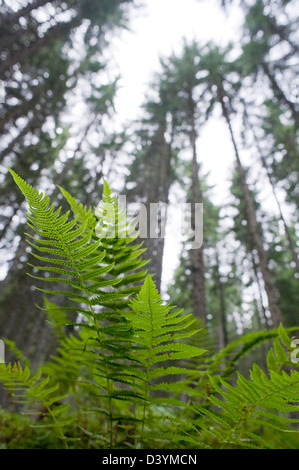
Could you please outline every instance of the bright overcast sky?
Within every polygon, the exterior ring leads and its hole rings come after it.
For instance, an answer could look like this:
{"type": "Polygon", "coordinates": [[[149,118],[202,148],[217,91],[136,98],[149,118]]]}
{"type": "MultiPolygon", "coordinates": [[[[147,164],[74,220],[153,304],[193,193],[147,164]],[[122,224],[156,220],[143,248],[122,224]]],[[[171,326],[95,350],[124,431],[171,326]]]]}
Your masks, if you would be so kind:
{"type": "MultiPolygon", "coordinates": [[[[191,40],[195,39],[203,44],[209,41],[213,41],[221,46],[238,39],[243,18],[242,13],[238,8],[230,8],[227,15],[220,7],[220,0],[140,0],[144,7],[137,11],[133,9],[130,25],[130,31],[123,31],[120,36],[112,41],[112,61],[116,63],[117,71],[121,77],[117,105],[117,113],[124,122],[136,119],[139,115],[139,107],[143,102],[148,91],[150,82],[154,73],[159,71],[159,57],[167,57],[173,52],[180,52],[184,38],[191,40]]],[[[216,185],[214,196],[215,203],[223,203],[224,199],[223,193],[227,191],[231,174],[232,163],[234,159],[227,129],[224,122],[220,122],[214,119],[202,130],[198,143],[198,153],[203,172],[210,174],[208,181],[210,185],[216,185]]],[[[173,270],[178,263],[180,247],[177,242],[178,235],[176,230],[167,230],[164,259],[164,283],[168,282],[172,277],[173,270]]]]}
{"type": "Polygon", "coordinates": [[[139,10],[133,10],[130,24],[131,32],[122,32],[121,37],[114,41],[115,47],[115,56],[122,78],[122,86],[121,99],[118,106],[118,111],[129,118],[136,118],[136,111],[153,73],[159,70],[159,56],[169,56],[173,51],[180,52],[183,38],[194,39],[204,42],[212,40],[218,44],[223,45],[230,40],[235,40],[238,36],[238,27],[242,20],[242,14],[238,8],[231,8],[228,16],[220,8],[220,0],[140,0],[144,7],[139,10]]]}
{"type": "MultiPolygon", "coordinates": [[[[242,22],[242,12],[237,8],[230,8],[227,15],[220,7],[220,0],[139,0],[145,6],[139,10],[133,10],[131,17],[130,30],[121,33],[120,37],[113,40],[113,48],[108,50],[113,54],[112,60],[115,64],[121,77],[119,84],[120,88],[118,93],[117,112],[124,122],[136,119],[139,115],[139,107],[143,102],[149,89],[149,84],[154,73],[159,71],[159,57],[167,57],[174,51],[180,53],[184,37],[190,40],[195,39],[203,43],[211,40],[222,46],[226,44],[231,40],[236,41],[240,33],[240,26],[242,22]]],[[[205,158],[201,159],[204,173],[211,172],[210,183],[214,184],[219,182],[219,177],[223,180],[227,174],[227,170],[233,158],[226,127],[223,123],[212,121],[202,132],[198,144],[199,154],[204,150],[205,158]],[[227,159],[220,156],[228,145],[230,155],[227,159]]],[[[215,201],[219,202],[223,200],[215,195],[215,201]]]]}

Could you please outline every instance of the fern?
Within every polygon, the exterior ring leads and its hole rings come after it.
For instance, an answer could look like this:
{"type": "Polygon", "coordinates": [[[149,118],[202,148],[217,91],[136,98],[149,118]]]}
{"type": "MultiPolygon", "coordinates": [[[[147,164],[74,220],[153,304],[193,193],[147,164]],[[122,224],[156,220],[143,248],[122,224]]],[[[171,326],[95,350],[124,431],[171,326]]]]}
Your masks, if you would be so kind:
{"type": "MultiPolygon", "coordinates": [[[[237,370],[238,361],[256,347],[264,343],[274,340],[275,344],[279,344],[282,337],[284,337],[284,342],[288,341],[290,346],[290,340],[288,337],[287,333],[298,329],[295,327],[284,330],[281,325],[278,329],[263,331],[259,331],[246,334],[233,341],[220,351],[215,354],[212,359],[212,368],[208,369],[211,371],[213,367],[213,372],[221,371],[221,375],[228,378],[230,376],[237,370]]],[[[274,358],[273,363],[277,365],[276,361],[274,358]]]]}
{"type": "Polygon", "coordinates": [[[123,365],[124,360],[128,357],[128,340],[130,336],[130,327],[118,310],[127,308],[130,297],[139,290],[138,284],[146,275],[145,271],[137,271],[147,263],[141,259],[142,250],[140,246],[133,245],[134,237],[99,238],[98,233],[95,229],[99,219],[103,221],[104,228],[109,222],[104,216],[108,211],[113,212],[115,222],[121,221],[124,231],[129,226],[118,209],[116,199],[112,196],[108,184],[104,185],[102,214],[98,217],[78,203],[65,191],[63,192],[76,216],[72,217],[69,211],[62,215],[61,208],[55,209],[49,198],[28,184],[14,172],[10,170],[15,181],[26,198],[29,206],[28,224],[36,235],[29,235],[29,243],[33,249],[32,255],[39,263],[31,266],[43,273],[51,273],[50,277],[31,275],[34,279],[54,285],[51,289],[41,289],[44,293],[62,296],[69,301],[69,305],[64,305],[59,309],[65,312],[74,311],[81,320],[77,323],[72,323],[73,327],[79,327],[85,340],[80,339],[81,353],[80,362],[89,368],[89,380],[94,384],[98,400],[105,402],[104,408],[108,410],[109,424],[107,431],[112,446],[113,408],[113,398],[117,398],[117,393],[114,389],[116,381],[119,383],[118,371],[123,365]],[[130,280],[124,280],[124,274],[131,271],[130,280]],[[129,287],[131,282],[135,282],[135,286],[129,287]],[[57,290],[59,284],[63,287],[57,290]]]}
{"type": "MultiPolygon", "coordinates": [[[[69,211],[61,216],[61,207],[54,211],[54,204],[50,204],[50,199],[29,185],[14,172],[10,170],[16,182],[28,201],[30,212],[28,216],[28,224],[39,237],[35,238],[27,234],[30,238],[29,243],[35,251],[31,253],[38,261],[42,261],[44,265],[34,265],[33,267],[38,270],[58,274],[58,277],[31,277],[46,282],[56,282],[68,286],[68,290],[44,290],[44,292],[49,293],[66,295],[73,301],[89,305],[85,313],[92,312],[98,298],[101,306],[105,305],[105,299],[110,306],[112,300],[127,298],[130,294],[139,289],[127,290],[110,295],[106,288],[124,284],[122,277],[125,272],[141,268],[148,261],[143,261],[140,257],[144,250],[137,246],[129,246],[134,238],[109,238],[105,237],[99,238],[95,233],[97,217],[81,205],[76,204],[74,199],[64,190],[63,193],[71,204],[75,217],[71,219],[69,211]]],[[[108,207],[114,212],[116,224],[120,216],[115,198],[111,196],[111,190],[105,183],[103,198],[104,204],[103,219],[108,207]]],[[[134,274],[128,283],[140,281],[145,278],[145,272],[134,274]]],[[[103,225],[107,225],[105,219],[103,225]]]]}
{"type": "Polygon", "coordinates": [[[92,447],[150,447],[167,446],[201,448],[217,447],[250,448],[268,448],[277,446],[272,431],[279,437],[287,431],[289,436],[298,433],[293,425],[299,421],[292,413],[299,411],[299,375],[298,364],[292,364],[290,330],[282,327],[272,331],[252,333],[235,341],[211,358],[197,341],[206,333],[196,327],[196,318],[163,302],[150,276],[144,268],[147,262],[142,259],[144,249],[136,241],[135,222],[127,220],[126,212],[120,208],[108,184],[104,181],[103,196],[97,208],[88,208],[79,203],[64,189],[60,188],[71,209],[63,214],[61,207],[55,208],[48,197],[29,185],[14,172],[10,170],[15,181],[27,200],[29,209],[28,220],[32,233],[27,235],[32,251],[34,273],[31,277],[46,284],[40,290],[47,294],[61,297],[61,305],[55,305],[45,298],[47,318],[59,343],[56,353],[36,372],[30,371],[30,364],[14,344],[8,342],[23,365],[0,365],[0,379],[13,399],[39,418],[33,424],[52,430],[65,447],[76,445],[77,439],[92,447]],[[237,381],[233,382],[237,361],[257,345],[270,340],[274,343],[267,356],[267,372],[263,372],[257,364],[253,364],[249,379],[237,372],[237,381]]]}
{"type": "Polygon", "coordinates": [[[33,249],[32,255],[39,261],[33,267],[43,273],[51,273],[50,277],[32,276],[33,278],[54,285],[52,289],[41,289],[44,293],[64,296],[70,303],[59,308],[48,303],[47,308],[56,329],[60,336],[60,346],[56,355],[43,368],[43,373],[58,381],[60,393],[74,393],[75,386],[88,391],[90,401],[89,412],[105,416],[107,427],[101,434],[101,440],[109,442],[111,447],[117,444],[116,423],[126,423],[127,427],[141,425],[142,432],[135,439],[142,446],[144,435],[150,424],[150,414],[159,406],[185,406],[177,395],[196,392],[179,381],[175,383],[169,380],[169,376],[196,375],[196,371],[179,366],[178,361],[203,354],[203,349],[181,342],[198,332],[190,329],[194,319],[191,315],[183,316],[181,311],[175,311],[163,303],[151,279],[147,277],[141,289],[138,285],[146,276],[146,271],[140,269],[147,263],[140,258],[144,251],[141,245],[135,243],[138,234],[134,229],[134,222],[127,221],[125,212],[118,208],[117,202],[108,185],[104,181],[103,199],[94,212],[86,208],[65,191],[61,190],[70,205],[74,217],[68,212],[62,215],[61,208],[55,209],[48,196],[44,196],[11,171],[13,177],[26,198],[29,206],[28,223],[37,236],[29,235],[29,242],[33,249]],[[68,322],[70,326],[80,329],[72,336],[62,334],[61,326],[70,310],[76,312],[79,322],[68,322]],[[161,397],[161,391],[174,397],[161,397]],[[135,300],[130,299],[135,293],[139,294],[135,300]],[[130,408],[131,402],[134,408],[133,417],[130,408]],[[174,365],[169,366],[169,361],[176,361],[174,365]],[[127,402],[128,406],[119,406],[123,402],[127,402]],[[59,284],[66,288],[56,289],[59,284]],[[68,378],[64,380],[67,368],[68,378]]]}
{"type": "Polygon", "coordinates": [[[50,377],[43,377],[41,369],[37,374],[32,374],[28,366],[24,368],[18,363],[6,366],[0,365],[0,377],[1,381],[13,400],[24,407],[23,412],[32,413],[40,417],[48,416],[50,419],[50,423],[43,424],[39,424],[40,427],[52,427],[57,438],[61,440],[66,448],[68,447],[67,440],[64,431],[65,427],[73,423],[74,418],[66,414],[70,404],[62,402],[67,397],[58,393],[59,385],[57,384],[49,386],[50,377]]]}
{"type": "Polygon", "coordinates": [[[176,364],[181,360],[200,356],[205,353],[205,350],[181,341],[191,337],[199,331],[190,329],[195,320],[194,315],[181,315],[182,311],[174,309],[170,305],[163,302],[150,276],[147,276],[145,282],[136,298],[130,302],[131,312],[126,312],[125,316],[132,323],[134,331],[134,340],[138,347],[136,354],[138,358],[138,363],[134,373],[135,380],[134,384],[139,401],[143,401],[141,418],[142,425],[140,441],[144,441],[146,428],[151,430],[151,439],[157,438],[161,439],[161,428],[158,433],[153,432],[157,424],[151,415],[152,408],[156,406],[178,406],[183,408],[186,404],[177,395],[184,394],[188,396],[196,394],[196,390],[184,385],[180,380],[170,380],[171,376],[191,375],[195,376],[199,373],[193,369],[187,369],[176,364]],[[163,398],[158,392],[167,393],[163,398]],[[171,365],[174,360],[175,364],[171,365]]]}
{"type": "Polygon", "coordinates": [[[208,425],[205,432],[206,436],[212,436],[223,446],[227,446],[251,448],[273,448],[271,441],[265,439],[262,434],[267,435],[267,430],[272,429],[278,434],[285,432],[298,433],[298,430],[291,425],[299,422],[299,418],[294,418],[289,415],[299,411],[299,370],[296,370],[296,366],[290,362],[289,349],[291,341],[285,329],[280,325],[276,333],[277,335],[273,342],[273,346],[268,353],[267,362],[269,370],[267,375],[257,364],[253,364],[249,380],[238,372],[236,384],[232,385],[221,377],[210,376],[210,387],[206,405],[194,404],[195,411],[206,418],[208,425]],[[282,369],[282,365],[288,366],[288,372],[282,369]],[[283,349],[283,344],[287,349],[283,349]]]}

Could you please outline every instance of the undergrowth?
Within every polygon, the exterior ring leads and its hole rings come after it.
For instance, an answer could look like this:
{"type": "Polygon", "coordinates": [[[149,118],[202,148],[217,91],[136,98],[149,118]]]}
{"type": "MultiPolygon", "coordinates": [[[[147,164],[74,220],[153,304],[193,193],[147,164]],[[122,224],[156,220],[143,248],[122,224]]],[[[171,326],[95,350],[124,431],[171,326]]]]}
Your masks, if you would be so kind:
{"type": "Polygon", "coordinates": [[[13,349],[19,359],[14,364],[0,365],[0,380],[9,395],[12,404],[17,404],[19,411],[0,410],[1,448],[131,448],[140,449],[163,448],[189,449],[206,448],[298,448],[299,372],[291,339],[293,331],[282,326],[272,331],[251,333],[238,339],[222,351],[215,353],[206,346],[208,333],[202,329],[193,315],[187,314],[163,301],[150,275],[146,271],[142,245],[137,240],[136,222],[128,220],[125,211],[119,208],[108,184],[104,183],[102,200],[97,208],[88,208],[79,203],[68,193],[60,188],[71,209],[65,213],[51,202],[50,198],[32,187],[11,170],[11,174],[28,202],[28,224],[32,232],[27,234],[34,270],[33,278],[44,282],[45,303],[43,307],[59,345],[52,357],[36,371],[12,342],[7,340],[5,344],[13,349]],[[267,370],[263,370],[255,363],[246,377],[237,372],[238,361],[260,343],[268,344],[267,370]],[[50,299],[54,294],[62,299],[56,306],[50,299]]]}

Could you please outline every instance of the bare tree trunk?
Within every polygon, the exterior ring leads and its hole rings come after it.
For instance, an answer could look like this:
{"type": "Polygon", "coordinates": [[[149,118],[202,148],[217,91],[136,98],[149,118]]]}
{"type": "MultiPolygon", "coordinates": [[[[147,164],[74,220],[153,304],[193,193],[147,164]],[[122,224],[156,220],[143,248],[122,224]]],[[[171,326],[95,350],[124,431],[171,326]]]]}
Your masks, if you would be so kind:
{"type": "Polygon", "coordinates": [[[151,139],[151,143],[143,145],[145,149],[143,154],[137,155],[136,160],[139,164],[137,167],[137,175],[133,169],[134,179],[137,185],[134,189],[128,192],[127,199],[128,203],[138,203],[142,201],[146,209],[147,218],[146,222],[147,226],[147,232],[145,238],[141,235],[138,239],[138,243],[143,242],[143,247],[147,250],[144,255],[145,259],[150,260],[146,267],[149,273],[153,274],[155,283],[158,290],[161,289],[163,258],[165,240],[163,231],[167,221],[167,205],[169,201],[169,191],[173,178],[172,167],[171,169],[173,155],[172,146],[172,136],[170,142],[167,142],[165,138],[166,126],[166,120],[158,122],[158,127],[151,139]],[[160,207],[151,205],[160,203],[160,207]],[[153,207],[152,216],[151,218],[151,210],[153,207]]]}
{"type": "Polygon", "coordinates": [[[245,171],[242,166],[238,149],[232,128],[228,111],[224,99],[225,93],[223,89],[222,82],[218,86],[218,99],[221,105],[223,114],[228,126],[235,153],[237,168],[243,192],[245,204],[248,225],[253,244],[257,252],[259,261],[259,267],[262,274],[265,289],[267,294],[269,307],[271,313],[273,326],[277,328],[282,321],[282,314],[278,302],[276,289],[273,277],[268,265],[268,259],[263,244],[263,238],[260,226],[257,220],[255,208],[253,199],[247,184],[245,171]]]}
{"type": "MultiPolygon", "coordinates": [[[[206,307],[205,284],[205,271],[203,251],[203,246],[192,250],[191,265],[193,289],[192,296],[192,306],[194,315],[199,318],[204,325],[206,321],[206,307]]],[[[189,106],[191,127],[190,140],[192,151],[192,183],[191,187],[192,197],[191,226],[194,233],[196,228],[195,223],[195,204],[203,202],[202,192],[201,190],[199,178],[199,168],[197,160],[196,140],[197,136],[195,125],[195,105],[192,94],[190,89],[189,96],[189,106]]]]}
{"type": "MultiPolygon", "coordinates": [[[[258,288],[260,300],[260,302],[262,309],[264,319],[267,331],[268,329],[269,331],[269,324],[268,319],[266,313],[266,309],[264,305],[262,291],[262,289],[259,277],[258,267],[256,263],[255,257],[252,249],[251,252],[251,257],[253,268],[255,278],[258,288]]],[[[259,323],[261,323],[260,320],[259,318],[259,323]]]]}
{"type": "Polygon", "coordinates": [[[219,256],[216,248],[216,258],[215,275],[217,286],[217,288],[219,303],[218,330],[218,340],[219,350],[221,350],[227,346],[228,341],[226,310],[225,293],[223,284],[221,280],[219,262],[219,256]]]}
{"type": "Polygon", "coordinates": [[[151,175],[151,183],[148,192],[146,205],[148,218],[148,228],[150,228],[150,223],[151,203],[155,204],[160,203],[162,207],[158,210],[157,227],[157,238],[150,238],[148,233],[148,237],[144,244],[147,248],[146,258],[151,259],[147,266],[148,270],[154,273],[154,278],[157,289],[160,291],[161,287],[162,277],[163,257],[165,242],[165,235],[164,231],[167,221],[167,205],[169,201],[169,191],[172,180],[171,162],[172,160],[172,150],[171,145],[166,142],[164,137],[165,131],[164,126],[161,126],[156,135],[153,143],[152,154],[155,160],[155,169],[151,175]]]}

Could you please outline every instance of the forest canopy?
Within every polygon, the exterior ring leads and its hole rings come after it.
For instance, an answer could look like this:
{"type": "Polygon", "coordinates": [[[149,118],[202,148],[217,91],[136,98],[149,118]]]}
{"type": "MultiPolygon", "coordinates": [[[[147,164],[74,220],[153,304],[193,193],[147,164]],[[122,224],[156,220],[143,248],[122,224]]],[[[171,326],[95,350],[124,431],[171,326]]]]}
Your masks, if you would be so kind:
{"type": "MultiPolygon", "coordinates": [[[[120,121],[117,107],[121,80],[109,59],[113,52],[113,39],[134,28],[134,12],[143,15],[145,2],[134,0],[1,1],[0,6],[0,239],[1,249],[0,320],[0,448],[192,449],[225,448],[299,448],[299,331],[299,262],[298,41],[298,20],[295,0],[232,0],[215,2],[217,9],[228,18],[236,9],[241,12],[240,41],[232,37],[229,43],[182,38],[178,49],[159,58],[159,66],[147,84],[147,91],[133,121],[120,121]],[[213,186],[205,170],[210,151],[201,143],[207,124],[218,121],[225,130],[228,147],[213,158],[220,164],[228,151],[232,163],[227,174],[213,186]],[[176,267],[166,279],[170,264],[176,267]],[[169,248],[173,237],[177,247],[169,248]]],[[[218,139],[216,127],[212,140],[218,139]]]]}

